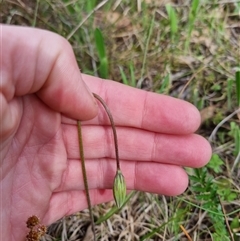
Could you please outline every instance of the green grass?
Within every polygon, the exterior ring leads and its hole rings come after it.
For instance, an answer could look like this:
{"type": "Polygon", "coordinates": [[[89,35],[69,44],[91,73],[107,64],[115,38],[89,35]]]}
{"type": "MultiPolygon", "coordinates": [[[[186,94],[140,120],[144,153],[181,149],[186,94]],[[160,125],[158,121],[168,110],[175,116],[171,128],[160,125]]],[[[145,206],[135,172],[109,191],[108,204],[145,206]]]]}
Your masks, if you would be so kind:
{"type": "Polygon", "coordinates": [[[104,41],[102,33],[97,27],[94,32],[96,48],[98,54],[99,60],[99,76],[102,78],[107,79],[108,77],[108,59],[106,55],[106,53],[104,41]]]}
{"type": "MultiPolygon", "coordinates": [[[[166,1],[167,5],[152,1],[133,1],[129,0],[115,1],[111,0],[102,2],[85,0],[77,1],[64,0],[46,1],[34,1],[24,6],[17,1],[8,1],[2,2],[1,20],[5,23],[38,27],[48,29],[68,38],[75,52],[77,60],[83,72],[111,79],[132,86],[185,99],[198,107],[201,112],[203,121],[198,132],[210,140],[214,151],[211,161],[206,167],[198,169],[185,168],[190,176],[190,185],[188,189],[183,195],[173,198],[136,192],[121,211],[117,212],[112,202],[94,207],[94,214],[98,224],[96,230],[101,240],[185,240],[189,240],[180,227],[181,224],[193,240],[203,240],[226,241],[240,240],[240,184],[239,179],[240,159],[239,155],[240,147],[240,115],[238,111],[240,107],[240,71],[239,67],[240,55],[239,49],[240,37],[238,24],[240,20],[239,12],[240,2],[226,1],[220,5],[218,1],[202,1],[198,0],[188,1],[166,1]],[[214,109],[206,116],[206,112],[210,108],[214,109]],[[141,3],[140,7],[137,2],[141,3]]],[[[89,223],[88,211],[84,210],[71,218],[67,218],[62,222],[55,223],[49,229],[49,235],[45,240],[59,240],[63,237],[73,241],[83,237],[89,223]],[[74,232],[77,228],[81,230],[80,234],[74,239],[74,232]]]]}
{"type": "Polygon", "coordinates": [[[170,23],[169,22],[170,26],[171,36],[172,41],[173,41],[177,33],[178,29],[178,18],[175,10],[172,6],[171,4],[166,4],[166,9],[170,23]]]}

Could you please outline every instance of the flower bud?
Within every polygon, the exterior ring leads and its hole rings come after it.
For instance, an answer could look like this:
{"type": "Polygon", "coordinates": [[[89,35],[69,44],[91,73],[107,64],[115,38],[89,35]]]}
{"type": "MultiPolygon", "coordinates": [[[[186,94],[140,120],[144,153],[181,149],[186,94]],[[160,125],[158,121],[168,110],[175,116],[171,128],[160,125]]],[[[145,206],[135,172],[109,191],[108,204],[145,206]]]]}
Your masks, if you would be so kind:
{"type": "Polygon", "coordinates": [[[118,208],[121,208],[125,200],[126,196],[126,185],[124,177],[121,171],[122,170],[117,170],[114,180],[113,193],[116,204],[118,208]]]}

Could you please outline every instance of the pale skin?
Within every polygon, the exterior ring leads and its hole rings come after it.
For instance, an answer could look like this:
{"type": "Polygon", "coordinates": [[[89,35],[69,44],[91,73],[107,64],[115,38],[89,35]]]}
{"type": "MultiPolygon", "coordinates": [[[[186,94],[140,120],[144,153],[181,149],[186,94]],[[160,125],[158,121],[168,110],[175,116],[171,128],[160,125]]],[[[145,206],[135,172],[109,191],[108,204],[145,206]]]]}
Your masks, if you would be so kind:
{"type": "Polygon", "coordinates": [[[105,100],[111,111],[117,128],[121,166],[129,190],[133,189],[172,196],[184,192],[188,185],[188,178],[182,166],[186,166],[195,168],[203,166],[209,161],[211,154],[211,148],[208,142],[202,137],[194,133],[200,125],[200,116],[198,111],[193,105],[181,100],[128,87],[115,82],[81,74],[70,45],[65,39],[51,32],[29,28],[0,25],[1,38],[0,95],[0,130],[1,144],[0,155],[1,159],[0,180],[1,196],[0,211],[1,215],[0,224],[0,240],[20,241],[25,239],[27,231],[25,222],[30,215],[37,215],[44,224],[48,225],[64,216],[74,213],[87,207],[80,163],[76,120],[81,120],[85,153],[87,173],[92,204],[98,204],[114,199],[111,190],[116,169],[112,133],[107,116],[103,109],[94,99],[91,92],[97,93],[105,100]]]}

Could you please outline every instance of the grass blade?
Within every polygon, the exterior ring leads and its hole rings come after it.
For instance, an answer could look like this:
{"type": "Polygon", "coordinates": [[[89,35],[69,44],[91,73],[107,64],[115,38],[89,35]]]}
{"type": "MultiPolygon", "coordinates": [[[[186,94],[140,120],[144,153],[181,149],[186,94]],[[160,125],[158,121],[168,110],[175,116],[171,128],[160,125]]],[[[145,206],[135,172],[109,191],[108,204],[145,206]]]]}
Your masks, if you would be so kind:
{"type": "Polygon", "coordinates": [[[96,45],[96,46],[100,60],[106,58],[106,53],[105,48],[104,41],[102,33],[100,29],[96,28],[94,32],[95,39],[96,45]]]}
{"type": "Polygon", "coordinates": [[[96,225],[100,224],[105,221],[107,220],[121,209],[127,204],[130,199],[134,196],[135,192],[136,191],[133,191],[127,195],[125,200],[123,204],[120,209],[116,206],[115,206],[108,212],[103,216],[102,216],[96,221],[96,225]]]}
{"type": "Polygon", "coordinates": [[[189,16],[189,21],[188,34],[187,39],[185,43],[185,53],[188,48],[190,43],[190,41],[191,35],[193,30],[195,21],[197,17],[198,12],[200,4],[200,1],[198,0],[193,0],[193,2],[192,2],[190,11],[189,16]]]}
{"type": "Polygon", "coordinates": [[[235,76],[236,74],[236,87],[237,101],[237,105],[240,106],[240,70],[237,70],[235,76]]]}
{"type": "Polygon", "coordinates": [[[170,5],[172,4],[166,4],[166,11],[167,11],[170,22],[171,35],[171,39],[173,40],[176,33],[177,33],[178,29],[178,21],[175,9],[170,5]]]}
{"type": "Polygon", "coordinates": [[[146,47],[144,51],[144,55],[143,60],[141,74],[141,79],[143,79],[143,75],[145,70],[147,58],[148,49],[149,47],[150,39],[152,35],[154,26],[155,17],[155,13],[154,11],[150,26],[149,27],[147,35],[146,43],[146,47]]]}
{"type": "Polygon", "coordinates": [[[104,39],[102,33],[100,29],[96,28],[94,32],[96,48],[98,53],[100,65],[99,66],[99,74],[101,78],[107,79],[108,77],[108,61],[105,48],[104,39]]]}
{"type": "Polygon", "coordinates": [[[129,82],[127,77],[122,67],[120,66],[119,65],[120,75],[121,73],[121,78],[123,82],[125,85],[129,85],[129,82]]]}

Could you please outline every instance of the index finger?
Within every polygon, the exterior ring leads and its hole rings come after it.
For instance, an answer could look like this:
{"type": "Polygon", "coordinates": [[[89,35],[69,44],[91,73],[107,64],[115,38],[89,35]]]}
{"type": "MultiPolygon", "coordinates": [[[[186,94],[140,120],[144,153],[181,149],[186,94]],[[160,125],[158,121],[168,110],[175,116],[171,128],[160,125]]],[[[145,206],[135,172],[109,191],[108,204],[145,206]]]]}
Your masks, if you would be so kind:
{"type": "MultiPolygon", "coordinates": [[[[151,131],[169,134],[189,134],[196,131],[200,124],[200,114],[196,107],[185,101],[168,96],[145,91],[127,86],[119,83],[83,74],[82,77],[83,79],[93,92],[99,94],[104,99],[111,111],[116,125],[121,126],[125,126],[144,129],[151,131]]],[[[108,124],[109,122],[105,113],[102,111],[98,114],[99,115],[88,123],[93,124],[99,123],[104,124],[108,124]]],[[[104,110],[101,107],[100,110],[104,110]]]]}

